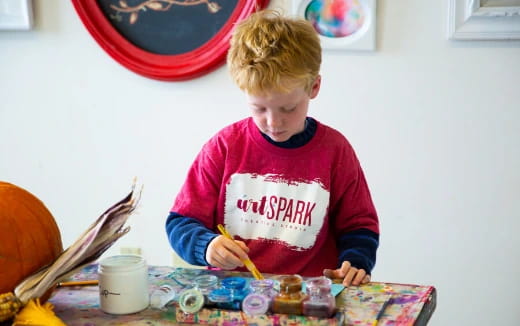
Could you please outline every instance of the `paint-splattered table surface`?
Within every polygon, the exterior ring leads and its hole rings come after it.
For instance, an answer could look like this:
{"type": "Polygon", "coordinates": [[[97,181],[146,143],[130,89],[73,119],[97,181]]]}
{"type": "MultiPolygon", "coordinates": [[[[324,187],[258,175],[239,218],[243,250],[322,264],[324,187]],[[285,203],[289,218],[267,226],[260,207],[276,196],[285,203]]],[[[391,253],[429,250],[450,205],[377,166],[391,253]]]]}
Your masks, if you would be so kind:
{"type": "MultiPolygon", "coordinates": [[[[346,288],[336,297],[338,312],[333,318],[325,319],[311,318],[302,316],[270,314],[256,317],[250,317],[238,311],[231,311],[203,308],[199,313],[192,315],[183,314],[174,301],[161,310],[149,308],[138,313],[126,315],[111,315],[102,311],[99,306],[99,290],[98,286],[66,287],[56,289],[49,301],[53,304],[55,312],[68,326],[120,325],[171,325],[188,324],[223,325],[373,325],[377,315],[383,308],[383,313],[377,325],[426,325],[436,307],[436,292],[433,286],[380,283],[376,282],[357,287],[353,286],[346,288]]],[[[149,266],[149,287],[150,293],[164,283],[180,287],[192,282],[189,277],[192,273],[212,273],[222,278],[229,276],[251,276],[244,273],[204,270],[193,270],[162,266],[149,266]]],[[[92,264],[72,276],[70,280],[88,280],[97,279],[97,264],[92,264]]],[[[280,275],[265,275],[276,280],[280,275]]]]}

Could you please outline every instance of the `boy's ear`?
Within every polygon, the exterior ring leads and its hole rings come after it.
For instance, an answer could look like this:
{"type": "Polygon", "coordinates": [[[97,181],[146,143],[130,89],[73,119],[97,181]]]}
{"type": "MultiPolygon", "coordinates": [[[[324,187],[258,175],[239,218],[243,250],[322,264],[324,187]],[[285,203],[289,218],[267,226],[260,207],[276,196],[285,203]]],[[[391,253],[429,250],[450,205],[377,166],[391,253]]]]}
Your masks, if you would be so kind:
{"type": "Polygon", "coordinates": [[[314,99],[318,94],[320,89],[321,83],[321,75],[318,75],[312,85],[310,93],[310,99],[314,99]]]}

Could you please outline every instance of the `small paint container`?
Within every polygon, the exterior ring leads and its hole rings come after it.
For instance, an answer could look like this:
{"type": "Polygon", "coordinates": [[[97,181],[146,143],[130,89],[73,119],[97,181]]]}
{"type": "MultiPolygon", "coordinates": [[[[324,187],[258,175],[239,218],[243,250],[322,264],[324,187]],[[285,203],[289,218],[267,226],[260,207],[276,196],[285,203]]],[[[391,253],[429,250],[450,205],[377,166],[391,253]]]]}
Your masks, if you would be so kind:
{"type": "Polygon", "coordinates": [[[233,295],[233,299],[237,301],[242,301],[247,294],[248,294],[250,289],[246,288],[246,279],[242,277],[229,277],[224,279],[221,282],[222,287],[231,290],[231,291],[233,295]]]}
{"type": "Polygon", "coordinates": [[[280,280],[280,291],[278,295],[273,298],[272,308],[273,312],[278,313],[285,314],[302,315],[302,304],[307,296],[302,291],[302,284],[303,280],[301,276],[294,274],[296,275],[291,275],[283,276],[280,280]]]}
{"type": "Polygon", "coordinates": [[[267,296],[261,293],[249,293],[244,299],[242,303],[242,309],[247,315],[252,316],[256,316],[265,314],[269,310],[271,299],[267,296]]]}
{"type": "Polygon", "coordinates": [[[100,308],[105,312],[111,314],[129,314],[141,311],[147,308],[149,304],[148,269],[145,261],[142,256],[128,255],[118,255],[106,258],[100,261],[98,269],[100,302],[100,308]]]}
{"type": "Polygon", "coordinates": [[[184,290],[180,295],[178,301],[180,307],[183,312],[187,314],[193,314],[199,311],[203,307],[204,303],[204,296],[202,292],[198,289],[192,288],[193,289],[184,290]]]}
{"type": "Polygon", "coordinates": [[[268,298],[269,308],[270,309],[271,309],[273,298],[278,294],[276,290],[274,288],[274,281],[271,279],[263,279],[259,280],[254,280],[250,281],[249,285],[252,293],[262,294],[268,298]]]}
{"type": "Polygon", "coordinates": [[[211,306],[213,303],[209,300],[208,296],[211,291],[217,288],[218,288],[218,278],[216,275],[206,274],[204,275],[197,276],[194,280],[196,290],[197,288],[204,296],[204,305],[207,306],[211,306]]]}
{"type": "Polygon", "coordinates": [[[336,308],[334,296],[331,293],[331,280],[323,276],[311,279],[306,282],[308,298],[303,301],[303,315],[325,318],[330,318],[334,313],[336,308]]]}
{"type": "Polygon", "coordinates": [[[221,309],[240,310],[240,302],[234,300],[232,290],[225,288],[218,288],[211,291],[208,296],[209,300],[216,305],[216,307],[221,309]]]}

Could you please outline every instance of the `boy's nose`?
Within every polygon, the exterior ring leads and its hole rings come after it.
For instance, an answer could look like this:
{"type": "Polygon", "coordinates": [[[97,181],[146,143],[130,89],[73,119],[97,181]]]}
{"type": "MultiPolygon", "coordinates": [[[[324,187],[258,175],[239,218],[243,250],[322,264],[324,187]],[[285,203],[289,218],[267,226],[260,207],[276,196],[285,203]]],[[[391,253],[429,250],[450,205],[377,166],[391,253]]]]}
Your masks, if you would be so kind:
{"type": "Polygon", "coordinates": [[[268,126],[272,129],[275,129],[283,125],[281,124],[283,123],[281,117],[279,117],[279,115],[271,113],[272,114],[268,114],[267,118],[267,122],[268,126]]]}

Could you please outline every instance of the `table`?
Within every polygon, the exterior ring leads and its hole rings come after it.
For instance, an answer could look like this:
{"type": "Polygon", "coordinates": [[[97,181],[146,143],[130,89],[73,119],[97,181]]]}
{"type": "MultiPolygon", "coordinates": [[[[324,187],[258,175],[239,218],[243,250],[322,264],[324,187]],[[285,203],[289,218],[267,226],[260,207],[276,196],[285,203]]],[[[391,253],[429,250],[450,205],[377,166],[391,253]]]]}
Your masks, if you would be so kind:
{"type": "MultiPolygon", "coordinates": [[[[311,317],[277,314],[271,314],[254,317],[247,316],[243,312],[203,308],[199,313],[191,315],[184,314],[174,301],[161,310],[148,308],[138,313],[126,315],[111,315],[99,310],[99,290],[97,286],[85,286],[57,288],[49,300],[54,306],[55,312],[68,326],[118,325],[139,325],[156,326],[187,324],[226,325],[261,325],[373,325],[374,319],[386,301],[388,301],[383,314],[377,325],[426,325],[436,307],[436,289],[432,286],[373,282],[362,286],[351,286],[345,289],[336,297],[338,312],[333,318],[323,319],[311,317]]],[[[220,278],[231,276],[252,276],[248,273],[221,271],[184,269],[167,266],[149,266],[149,288],[151,292],[165,282],[177,284],[180,288],[189,282],[188,278],[199,273],[214,273],[220,278]]],[[[97,264],[91,264],[72,276],[71,281],[97,279],[97,264]]],[[[281,275],[263,275],[276,280],[281,275]]]]}

